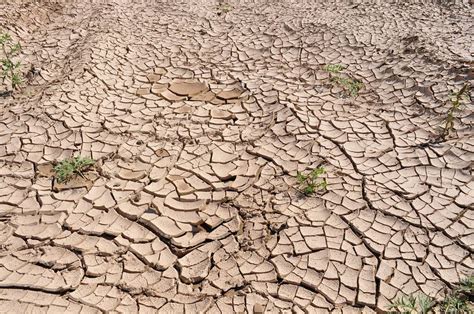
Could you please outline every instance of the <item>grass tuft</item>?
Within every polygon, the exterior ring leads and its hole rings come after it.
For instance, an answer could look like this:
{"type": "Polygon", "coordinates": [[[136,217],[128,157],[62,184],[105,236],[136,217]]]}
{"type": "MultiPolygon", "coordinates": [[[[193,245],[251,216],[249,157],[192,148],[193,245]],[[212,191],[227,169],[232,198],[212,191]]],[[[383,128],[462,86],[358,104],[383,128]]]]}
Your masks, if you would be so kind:
{"type": "Polygon", "coordinates": [[[470,301],[474,295],[474,276],[469,276],[460,281],[457,287],[453,290],[451,294],[446,297],[441,304],[442,313],[453,314],[470,313],[474,313],[474,310],[470,301]]]}
{"type": "Polygon", "coordinates": [[[412,295],[403,296],[396,299],[390,304],[387,306],[391,313],[416,314],[438,313],[449,314],[455,314],[474,313],[471,301],[474,294],[474,276],[469,276],[461,281],[442,301],[437,302],[432,298],[423,294],[420,294],[416,296],[412,295]]]}

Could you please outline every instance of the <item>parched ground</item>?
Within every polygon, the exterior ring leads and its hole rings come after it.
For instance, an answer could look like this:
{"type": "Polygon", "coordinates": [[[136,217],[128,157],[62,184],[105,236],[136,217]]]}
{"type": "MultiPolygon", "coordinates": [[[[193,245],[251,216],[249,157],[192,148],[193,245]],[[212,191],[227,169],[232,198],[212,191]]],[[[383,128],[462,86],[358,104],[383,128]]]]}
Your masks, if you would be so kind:
{"type": "Polygon", "coordinates": [[[26,313],[31,312],[72,313],[79,312],[240,313],[244,312],[347,313],[382,311],[399,295],[423,293],[440,299],[461,279],[472,274],[474,238],[474,184],[472,176],[474,146],[472,102],[455,111],[455,126],[444,140],[439,136],[450,106],[450,93],[473,81],[473,10],[469,5],[348,4],[317,1],[245,1],[219,5],[213,1],[122,1],[69,1],[65,3],[18,1],[0,4],[0,26],[22,44],[21,62],[25,81],[21,91],[0,97],[0,312],[26,313]],[[74,155],[94,158],[98,163],[86,176],[63,185],[53,181],[52,165],[74,155]],[[304,173],[323,165],[328,188],[308,197],[298,192],[297,171],[304,173]],[[323,68],[330,63],[345,65],[341,76],[362,81],[364,87],[350,96],[323,68]]]}

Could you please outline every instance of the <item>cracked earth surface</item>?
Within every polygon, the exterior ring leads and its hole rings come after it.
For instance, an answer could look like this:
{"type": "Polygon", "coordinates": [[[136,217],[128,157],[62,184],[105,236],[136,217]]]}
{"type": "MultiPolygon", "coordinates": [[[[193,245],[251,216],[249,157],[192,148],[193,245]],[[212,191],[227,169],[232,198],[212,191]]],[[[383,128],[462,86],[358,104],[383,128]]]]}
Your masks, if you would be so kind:
{"type": "Polygon", "coordinates": [[[214,3],[152,2],[141,4],[122,1],[90,5],[86,0],[68,4],[0,4],[0,25],[24,45],[21,56],[28,83],[20,92],[0,99],[0,311],[29,312],[101,312],[220,313],[243,312],[349,313],[381,311],[399,295],[421,292],[439,299],[461,279],[472,274],[474,234],[472,163],[474,150],[472,103],[460,108],[453,131],[445,141],[436,137],[449,109],[449,94],[472,80],[472,10],[459,6],[308,4],[260,2],[253,4],[230,3],[233,7],[226,13],[214,3]],[[75,154],[96,159],[97,168],[69,186],[53,183],[51,165],[75,154]],[[306,172],[320,165],[326,168],[327,189],[308,198],[297,192],[296,172],[306,172]],[[341,87],[331,83],[325,64],[344,64],[343,73],[364,83],[358,95],[348,96],[341,87]]]}

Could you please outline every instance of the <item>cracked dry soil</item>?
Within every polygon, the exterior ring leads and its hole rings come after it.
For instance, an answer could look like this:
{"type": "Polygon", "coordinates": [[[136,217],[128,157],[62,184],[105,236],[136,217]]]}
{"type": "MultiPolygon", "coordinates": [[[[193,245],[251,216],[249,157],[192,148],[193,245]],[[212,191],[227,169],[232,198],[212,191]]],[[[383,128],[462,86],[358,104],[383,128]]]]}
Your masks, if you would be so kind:
{"type": "Polygon", "coordinates": [[[450,93],[473,81],[473,14],[470,5],[363,4],[354,5],[275,1],[232,2],[224,9],[215,1],[118,1],[66,3],[14,1],[0,4],[0,26],[22,44],[23,72],[27,79],[22,90],[0,98],[0,312],[37,312],[60,313],[98,312],[153,313],[279,313],[368,313],[387,310],[386,305],[402,294],[423,293],[440,299],[461,279],[472,274],[474,233],[472,162],[474,150],[472,103],[464,106],[456,113],[455,128],[445,140],[437,138],[449,107],[450,93]],[[48,165],[74,155],[95,158],[99,168],[87,184],[53,190],[48,165]],[[320,165],[326,167],[327,190],[305,198],[295,188],[297,171],[308,171],[320,165]],[[325,64],[344,64],[343,74],[362,81],[364,87],[353,97],[331,82],[325,64]]]}

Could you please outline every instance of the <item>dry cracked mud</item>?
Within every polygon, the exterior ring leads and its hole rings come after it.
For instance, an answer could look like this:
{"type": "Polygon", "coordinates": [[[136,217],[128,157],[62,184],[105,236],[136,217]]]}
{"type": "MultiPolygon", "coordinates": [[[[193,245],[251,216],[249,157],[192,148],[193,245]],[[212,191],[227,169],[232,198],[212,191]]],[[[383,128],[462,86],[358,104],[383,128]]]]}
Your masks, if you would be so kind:
{"type": "Polygon", "coordinates": [[[69,1],[64,3],[21,1],[0,4],[0,26],[22,44],[21,62],[25,81],[21,90],[0,99],[0,311],[26,312],[225,313],[238,312],[353,313],[381,311],[398,296],[420,292],[440,299],[461,279],[472,274],[474,237],[474,184],[472,177],[474,147],[472,103],[459,108],[454,127],[447,138],[438,137],[450,106],[450,93],[473,81],[473,16],[470,4],[358,4],[281,1],[215,2],[211,1],[69,1]],[[81,155],[98,161],[89,182],[53,189],[51,165],[68,157],[81,155]],[[297,191],[296,174],[322,165],[326,169],[327,189],[308,197],[297,191]],[[364,86],[353,96],[333,81],[324,66],[343,64],[342,75],[361,81],[364,86]]]}

